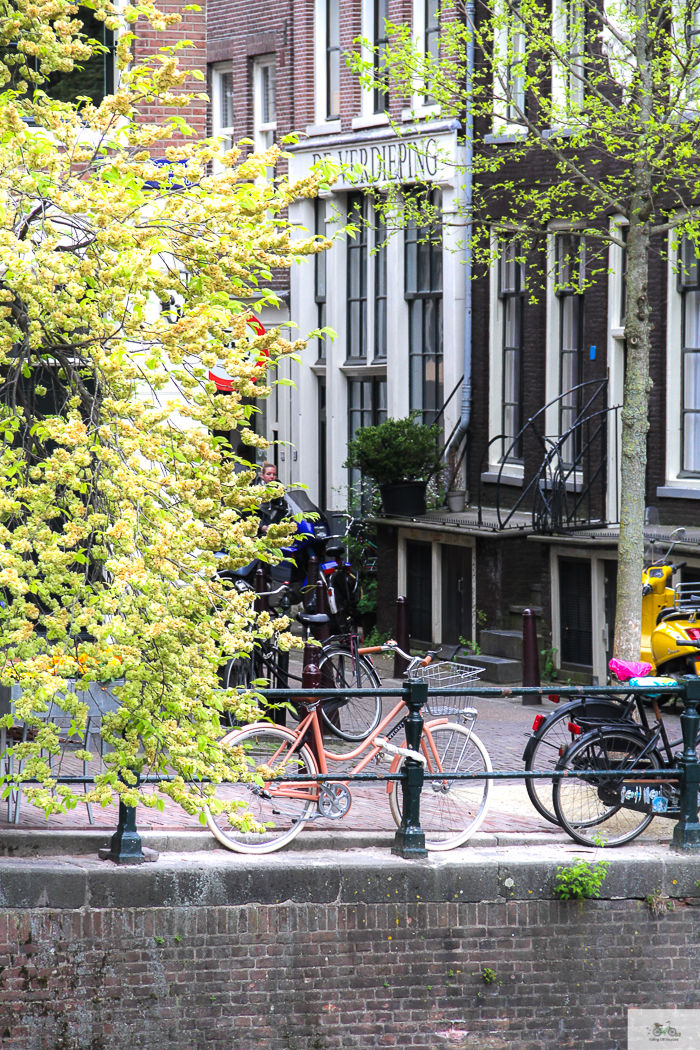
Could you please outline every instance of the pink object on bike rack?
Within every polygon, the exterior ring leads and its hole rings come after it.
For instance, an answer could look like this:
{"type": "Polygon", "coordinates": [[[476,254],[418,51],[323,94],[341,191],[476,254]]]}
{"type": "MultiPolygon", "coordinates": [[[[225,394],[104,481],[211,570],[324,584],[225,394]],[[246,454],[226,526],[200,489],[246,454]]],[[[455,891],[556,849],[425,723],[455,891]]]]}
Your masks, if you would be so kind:
{"type": "Polygon", "coordinates": [[[653,670],[653,666],[646,662],[631,662],[612,659],[609,662],[609,668],[611,671],[620,682],[624,683],[635,677],[644,677],[649,675],[653,670]]]}

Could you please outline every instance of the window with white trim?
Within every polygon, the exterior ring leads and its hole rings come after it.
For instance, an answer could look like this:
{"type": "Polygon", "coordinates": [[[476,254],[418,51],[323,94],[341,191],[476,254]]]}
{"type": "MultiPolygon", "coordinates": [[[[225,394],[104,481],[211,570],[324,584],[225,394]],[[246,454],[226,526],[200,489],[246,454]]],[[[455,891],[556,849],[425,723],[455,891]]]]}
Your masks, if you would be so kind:
{"type": "Polygon", "coordinates": [[[325,119],[329,121],[340,119],[340,62],[341,58],[340,43],[340,0],[325,0],[325,94],[326,106],[325,119]]]}
{"type": "Polygon", "coordinates": [[[679,249],[678,266],[678,290],[682,297],[681,328],[681,437],[680,477],[700,477],[700,259],[696,245],[684,236],[679,249]]]}
{"type": "MultiPolygon", "coordinates": [[[[584,256],[585,246],[581,237],[571,233],[558,233],[555,238],[556,278],[555,289],[559,304],[559,436],[566,434],[574,425],[581,409],[581,390],[576,388],[582,383],[583,343],[583,304],[584,256]]],[[[581,451],[581,432],[578,426],[561,448],[562,458],[565,465],[573,465],[581,451]]]]}
{"type": "Polygon", "coordinates": [[[443,317],[442,228],[441,217],[442,197],[440,189],[431,192],[430,203],[436,217],[430,225],[418,227],[415,221],[408,222],[405,234],[405,286],[404,297],[409,306],[409,371],[410,409],[421,412],[421,422],[431,425],[436,422],[443,405],[443,317]]]}
{"type": "Polygon", "coordinates": [[[523,130],[523,118],[526,102],[525,82],[526,66],[526,38],[525,25],[520,16],[519,0],[513,2],[497,11],[494,46],[494,132],[504,134],[523,130]]]}
{"type": "Polygon", "coordinates": [[[258,56],[254,61],[253,65],[254,117],[254,139],[256,151],[264,151],[274,144],[277,125],[276,118],[276,59],[274,55],[258,56]]]}
{"type": "Polygon", "coordinates": [[[580,112],[583,103],[585,82],[585,69],[584,52],[585,46],[586,12],[583,0],[554,0],[552,30],[554,47],[559,59],[554,61],[552,71],[552,89],[553,123],[564,125],[570,116],[580,112]]]}
{"type": "Polygon", "coordinates": [[[348,359],[358,358],[367,359],[367,308],[368,230],[369,199],[364,193],[349,194],[348,203],[348,222],[355,228],[354,237],[348,237],[347,246],[347,322],[346,331],[348,359]]]}
{"type": "MultiPolygon", "coordinates": [[[[386,26],[388,18],[388,0],[373,0],[373,43],[375,48],[374,57],[374,72],[375,80],[381,80],[382,84],[386,84],[386,78],[381,74],[384,67],[384,53],[388,43],[387,30],[386,26]]],[[[373,113],[378,114],[384,113],[388,109],[389,103],[388,91],[385,86],[375,88],[373,92],[373,113]]]]}
{"type": "Polygon", "coordinates": [[[211,67],[212,107],[212,136],[223,139],[222,149],[227,150],[231,148],[234,134],[234,91],[232,64],[228,62],[215,65],[211,67]]]}
{"type": "Polygon", "coordinates": [[[501,457],[518,461],[522,460],[522,442],[516,440],[522,427],[523,413],[522,371],[523,365],[523,333],[525,280],[524,263],[521,257],[521,247],[516,239],[502,244],[499,257],[498,295],[502,305],[501,430],[503,437],[501,457]]]}

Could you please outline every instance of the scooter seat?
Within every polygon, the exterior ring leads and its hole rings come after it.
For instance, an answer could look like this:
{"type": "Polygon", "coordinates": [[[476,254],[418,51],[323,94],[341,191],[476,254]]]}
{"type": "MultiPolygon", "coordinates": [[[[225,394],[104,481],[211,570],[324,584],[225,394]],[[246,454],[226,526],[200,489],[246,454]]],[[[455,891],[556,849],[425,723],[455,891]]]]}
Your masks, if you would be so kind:
{"type": "Polygon", "coordinates": [[[329,622],[329,617],[327,614],[323,613],[312,614],[298,613],[296,618],[298,622],[305,626],[310,626],[328,624],[329,622]]]}
{"type": "Polygon", "coordinates": [[[623,683],[634,677],[643,677],[648,675],[653,671],[653,666],[646,662],[634,662],[612,659],[609,663],[609,668],[618,680],[623,683]]]}

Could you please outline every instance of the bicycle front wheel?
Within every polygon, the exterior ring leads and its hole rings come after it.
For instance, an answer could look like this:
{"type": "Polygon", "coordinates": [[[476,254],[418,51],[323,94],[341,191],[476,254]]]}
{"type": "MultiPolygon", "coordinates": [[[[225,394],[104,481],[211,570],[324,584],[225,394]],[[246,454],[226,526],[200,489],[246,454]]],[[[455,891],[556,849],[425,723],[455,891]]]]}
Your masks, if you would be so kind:
{"type": "MultiPolygon", "coordinates": [[[[334,735],[346,741],[357,742],[366,739],[376,728],[381,720],[382,706],[380,696],[355,696],[351,694],[339,707],[336,703],[322,704],[321,715],[324,723],[334,735]]],[[[323,649],[319,659],[322,687],[358,689],[381,688],[381,681],[372,663],[364,656],[356,657],[351,651],[340,648],[323,649]]]]}
{"type": "MultiPolygon", "coordinates": [[[[426,780],[421,794],[420,809],[420,823],[425,835],[427,849],[431,851],[444,851],[460,846],[477,831],[486,816],[490,802],[491,780],[426,780]]],[[[421,749],[427,760],[426,773],[480,773],[492,771],[491,761],[486,749],[478,737],[463,726],[456,723],[446,723],[433,727],[429,723],[424,727],[421,749]]],[[[390,795],[391,813],[397,825],[401,824],[403,808],[403,792],[401,782],[394,781],[390,795]]]]}
{"type": "Polygon", "coordinates": [[[557,768],[591,774],[580,778],[561,778],[554,783],[553,796],[555,813],[563,829],[578,843],[588,846],[617,846],[633,840],[650,825],[654,817],[649,805],[630,797],[629,804],[625,804],[625,794],[640,785],[623,777],[596,777],[596,771],[633,769],[643,775],[662,766],[661,756],[656,750],[647,750],[648,744],[638,733],[620,728],[606,728],[582,738],[567,751],[557,768]],[[630,805],[640,807],[633,810],[630,805]]]}
{"type": "Polygon", "coordinates": [[[265,780],[262,786],[252,781],[216,785],[216,800],[237,803],[236,813],[249,811],[255,820],[267,828],[263,834],[244,833],[232,826],[226,813],[216,815],[206,806],[204,811],[209,829],[223,846],[235,852],[260,855],[272,852],[291,842],[301,830],[316,808],[315,788],[313,784],[294,784],[284,781],[282,773],[315,775],[317,771],[313,757],[307,748],[297,746],[297,737],[290,731],[276,726],[253,726],[246,729],[233,731],[223,738],[222,743],[244,749],[246,770],[249,775],[259,775],[262,769],[265,780]]]}

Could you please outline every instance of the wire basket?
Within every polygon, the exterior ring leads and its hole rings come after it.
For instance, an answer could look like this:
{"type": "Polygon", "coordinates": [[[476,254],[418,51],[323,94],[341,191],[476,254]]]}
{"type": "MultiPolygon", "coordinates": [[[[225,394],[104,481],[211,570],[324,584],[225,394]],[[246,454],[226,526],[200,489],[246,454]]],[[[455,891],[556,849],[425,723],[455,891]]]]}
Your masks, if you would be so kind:
{"type": "MultiPolygon", "coordinates": [[[[416,668],[411,677],[427,683],[429,689],[463,688],[478,681],[483,672],[483,668],[441,661],[427,666],[416,668]]],[[[468,711],[474,711],[474,698],[467,695],[440,695],[438,696],[429,696],[425,705],[431,717],[440,717],[457,714],[464,714],[468,711]]]]}

